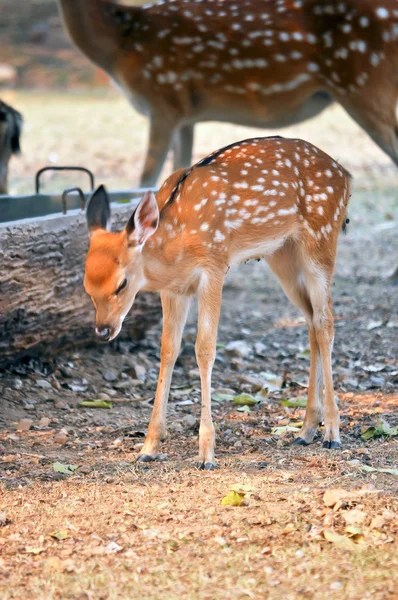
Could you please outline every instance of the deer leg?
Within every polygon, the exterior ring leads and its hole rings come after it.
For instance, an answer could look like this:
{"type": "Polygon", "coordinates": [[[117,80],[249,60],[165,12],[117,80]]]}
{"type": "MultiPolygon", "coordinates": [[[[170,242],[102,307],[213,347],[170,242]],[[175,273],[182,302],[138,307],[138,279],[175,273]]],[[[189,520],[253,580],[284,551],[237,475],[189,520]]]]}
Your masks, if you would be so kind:
{"type": "Polygon", "coordinates": [[[196,356],[200,372],[202,396],[201,416],[199,434],[199,467],[210,471],[215,468],[215,433],[211,413],[211,375],[215,359],[217,331],[220,312],[222,293],[222,279],[208,281],[207,285],[201,285],[198,296],[199,303],[198,332],[196,343],[196,356]]]}
{"type": "Polygon", "coordinates": [[[174,171],[184,167],[189,167],[192,162],[192,155],[194,135],[194,125],[188,124],[183,126],[177,131],[176,130],[173,145],[173,165],[174,171]]]}
{"type": "Polygon", "coordinates": [[[186,297],[163,292],[161,295],[163,315],[163,327],[161,344],[160,369],[154,405],[144,445],[137,460],[141,462],[147,462],[159,459],[158,450],[161,442],[166,436],[166,421],[167,405],[173,369],[180,349],[182,335],[188,312],[190,300],[186,297]]]}
{"type": "Polygon", "coordinates": [[[313,323],[313,308],[302,273],[302,268],[298,259],[294,260],[292,257],[298,256],[292,241],[288,241],[283,247],[272,256],[267,258],[267,262],[279,280],[287,297],[303,314],[307,322],[309,332],[310,350],[311,361],[306,412],[304,422],[298,436],[293,443],[299,445],[309,445],[313,440],[320,424],[323,419],[323,377],[321,357],[313,323]]]}
{"type": "Polygon", "coordinates": [[[150,124],[149,141],[147,153],[140,183],[140,187],[152,187],[156,186],[157,181],[166,159],[173,138],[174,126],[163,119],[156,118],[152,118],[150,124]]]}
{"type": "Polygon", "coordinates": [[[334,336],[334,332],[333,317],[329,289],[320,291],[318,286],[314,287],[310,291],[314,292],[312,301],[314,312],[313,321],[313,325],[321,356],[324,379],[325,396],[324,403],[324,436],[323,447],[330,449],[339,448],[341,444],[339,432],[339,425],[340,421],[339,412],[335,399],[335,395],[333,383],[331,358],[334,336]]]}
{"type": "Polygon", "coordinates": [[[310,370],[307,405],[305,419],[302,427],[297,438],[296,437],[292,444],[307,446],[312,442],[318,429],[319,424],[323,421],[323,373],[322,364],[319,347],[316,336],[315,330],[311,322],[308,323],[310,347],[310,370]]]}
{"type": "Polygon", "coordinates": [[[394,162],[398,167],[398,117],[395,104],[397,103],[398,98],[394,96],[394,101],[390,103],[386,106],[387,99],[392,97],[386,92],[384,97],[380,98],[380,103],[376,102],[372,97],[372,105],[368,104],[364,96],[355,104],[343,97],[339,101],[345,109],[350,115],[368,134],[375,142],[394,162]]]}

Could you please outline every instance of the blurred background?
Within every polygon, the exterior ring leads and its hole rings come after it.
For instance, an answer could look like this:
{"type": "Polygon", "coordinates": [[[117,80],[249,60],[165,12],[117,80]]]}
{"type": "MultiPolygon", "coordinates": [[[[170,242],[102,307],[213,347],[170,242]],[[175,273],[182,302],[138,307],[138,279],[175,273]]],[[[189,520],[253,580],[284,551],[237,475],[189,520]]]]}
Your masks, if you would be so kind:
{"type": "MultiPolygon", "coordinates": [[[[105,183],[110,189],[130,189],[137,185],[144,158],[147,140],[148,126],[147,120],[136,112],[103,72],[94,66],[71,44],[63,30],[56,0],[0,0],[0,98],[21,112],[24,118],[24,129],[22,139],[22,155],[11,159],[9,186],[11,194],[34,193],[34,172],[46,165],[78,165],[88,167],[94,171],[97,182],[105,183]]],[[[344,112],[335,105],[316,119],[277,131],[283,135],[302,137],[317,145],[336,158],[355,176],[355,210],[351,207],[351,217],[362,222],[375,223],[396,218],[398,203],[398,173],[392,162],[344,112]]],[[[228,124],[204,123],[195,127],[194,161],[210,151],[227,143],[258,134],[267,135],[276,131],[250,129],[228,124]]],[[[74,183],[87,187],[85,178],[74,175],[71,180],[58,174],[46,176],[44,191],[59,192],[67,185],[74,183]]],[[[171,165],[168,161],[161,179],[171,171],[171,165]]],[[[144,4],[141,0],[127,1],[123,4],[144,4]]]]}

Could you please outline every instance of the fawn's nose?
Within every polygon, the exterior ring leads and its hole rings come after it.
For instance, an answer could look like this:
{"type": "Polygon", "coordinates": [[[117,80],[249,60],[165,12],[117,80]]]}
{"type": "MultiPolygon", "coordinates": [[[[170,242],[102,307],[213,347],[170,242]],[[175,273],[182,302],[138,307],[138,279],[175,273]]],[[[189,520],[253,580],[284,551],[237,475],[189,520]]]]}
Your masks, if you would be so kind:
{"type": "Polygon", "coordinates": [[[103,342],[107,342],[110,340],[111,336],[111,328],[107,325],[101,325],[95,328],[97,329],[95,330],[98,340],[103,342]]]}

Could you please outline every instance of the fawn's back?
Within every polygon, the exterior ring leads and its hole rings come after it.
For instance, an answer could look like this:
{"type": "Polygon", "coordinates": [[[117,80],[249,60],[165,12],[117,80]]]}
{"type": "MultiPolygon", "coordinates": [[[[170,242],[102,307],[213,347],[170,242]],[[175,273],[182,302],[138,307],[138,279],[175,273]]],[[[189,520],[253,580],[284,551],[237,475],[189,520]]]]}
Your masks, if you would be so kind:
{"type": "Polygon", "coordinates": [[[233,144],[210,155],[190,169],[174,173],[159,190],[157,197],[160,210],[160,222],[158,232],[147,242],[150,248],[158,248],[173,260],[182,260],[184,253],[194,254],[198,260],[209,260],[227,264],[272,254],[289,238],[302,242],[312,253],[325,246],[334,246],[344,218],[349,194],[349,174],[333,159],[310,143],[300,140],[271,137],[250,139],[233,144]]]}

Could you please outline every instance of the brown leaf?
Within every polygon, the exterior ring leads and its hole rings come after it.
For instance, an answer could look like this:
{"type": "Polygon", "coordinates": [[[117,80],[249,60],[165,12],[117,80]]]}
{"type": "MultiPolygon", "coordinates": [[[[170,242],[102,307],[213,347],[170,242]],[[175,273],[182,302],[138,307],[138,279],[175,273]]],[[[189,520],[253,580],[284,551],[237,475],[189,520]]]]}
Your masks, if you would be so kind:
{"type": "Polygon", "coordinates": [[[350,526],[362,525],[366,520],[368,516],[365,512],[359,510],[353,509],[355,510],[345,510],[340,513],[343,517],[347,525],[350,526]]]}
{"type": "Polygon", "coordinates": [[[47,566],[52,570],[58,572],[63,572],[67,569],[66,568],[65,562],[58,557],[56,556],[51,556],[47,561],[47,566]]]}
{"type": "Polygon", "coordinates": [[[331,489],[326,491],[323,498],[324,504],[329,507],[333,507],[338,503],[350,497],[350,492],[339,488],[340,489],[331,489]]]}

